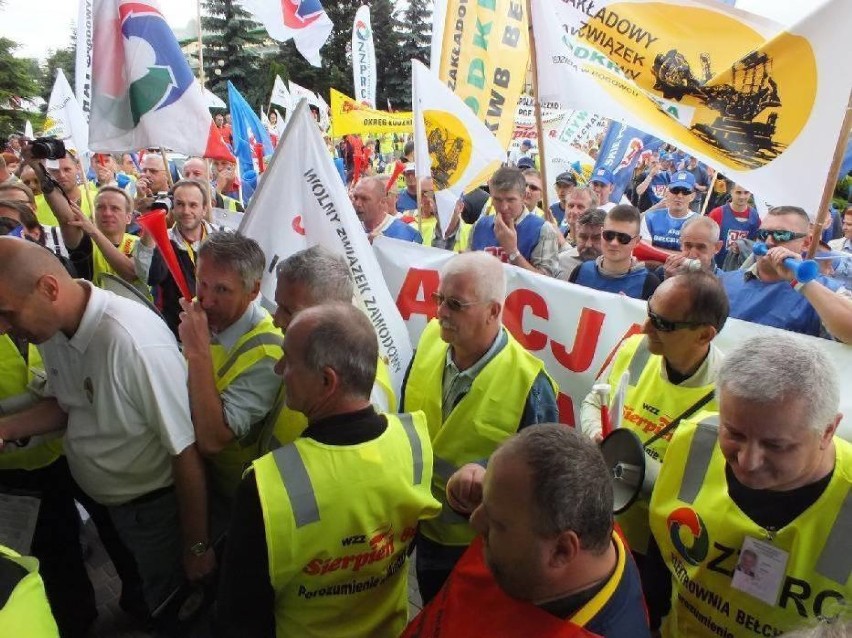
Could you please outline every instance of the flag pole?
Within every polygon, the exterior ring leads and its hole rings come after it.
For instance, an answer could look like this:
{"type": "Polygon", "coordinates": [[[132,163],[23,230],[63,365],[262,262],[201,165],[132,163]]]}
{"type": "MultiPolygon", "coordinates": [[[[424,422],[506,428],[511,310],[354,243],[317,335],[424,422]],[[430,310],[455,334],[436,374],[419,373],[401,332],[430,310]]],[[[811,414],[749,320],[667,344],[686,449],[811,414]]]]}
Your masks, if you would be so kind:
{"type": "Polygon", "coordinates": [[[818,248],[821,234],[829,213],[829,204],[835,185],[836,177],[842,163],[852,123],[852,92],[850,92],[845,114],[839,134],[837,143],[829,170],[816,218],[811,235],[811,241],[807,252],[806,259],[812,259],[818,248]]]}
{"type": "Polygon", "coordinates": [[[166,154],[165,147],[161,146],[159,148],[161,157],[162,157],[167,176],[168,185],[170,189],[173,187],[174,183],[169,165],[168,159],[166,154]]]}
{"type": "Polygon", "coordinates": [[[542,182],[542,203],[544,215],[546,220],[558,227],[557,223],[549,208],[548,188],[549,184],[547,178],[545,144],[538,84],[538,71],[534,32],[532,20],[532,0],[526,0],[528,27],[528,35],[532,81],[532,88],[535,120],[538,140],[539,160],[539,170],[542,182]]]}
{"type": "Polygon", "coordinates": [[[203,89],[205,86],[205,77],[203,63],[203,42],[201,18],[201,9],[200,0],[196,0],[196,12],[198,27],[198,36],[197,36],[199,51],[199,79],[203,89]]]}
{"type": "Polygon", "coordinates": [[[705,215],[707,210],[710,199],[716,182],[718,178],[718,171],[715,171],[712,179],[709,185],[702,205],[700,215],[705,215]]]}
{"type": "MultiPolygon", "coordinates": [[[[88,187],[87,173],[83,165],[81,157],[82,153],[76,153],[77,166],[82,178],[82,188],[89,210],[89,216],[92,217],[94,213],[94,207],[93,209],[91,194],[88,187]]],[[[81,209],[82,207],[82,199],[81,201],[81,209]]]]}

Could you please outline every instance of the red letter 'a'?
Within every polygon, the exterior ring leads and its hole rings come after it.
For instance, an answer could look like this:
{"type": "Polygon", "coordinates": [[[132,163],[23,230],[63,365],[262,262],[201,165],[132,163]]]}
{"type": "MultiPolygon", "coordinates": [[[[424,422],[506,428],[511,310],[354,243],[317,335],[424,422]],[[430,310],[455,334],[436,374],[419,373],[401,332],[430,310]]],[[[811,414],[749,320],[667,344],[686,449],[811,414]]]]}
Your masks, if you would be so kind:
{"type": "Polygon", "coordinates": [[[436,317],[437,307],[430,296],[439,289],[439,272],[434,270],[410,268],[401,288],[396,302],[403,320],[408,320],[412,314],[422,314],[430,320],[436,317]],[[422,290],[422,297],[417,294],[422,290]]]}

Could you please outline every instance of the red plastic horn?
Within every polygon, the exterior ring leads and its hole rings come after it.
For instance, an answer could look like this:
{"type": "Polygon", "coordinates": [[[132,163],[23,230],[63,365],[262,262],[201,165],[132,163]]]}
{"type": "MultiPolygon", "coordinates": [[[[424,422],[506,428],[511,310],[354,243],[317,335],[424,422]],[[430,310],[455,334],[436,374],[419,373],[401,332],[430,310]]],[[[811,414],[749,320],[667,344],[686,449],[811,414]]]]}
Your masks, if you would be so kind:
{"type": "Polygon", "coordinates": [[[397,160],[392,173],[389,179],[386,184],[385,189],[385,193],[389,192],[401,173],[404,171],[405,163],[400,160],[397,160]]]}
{"type": "Polygon", "coordinates": [[[669,253],[656,248],[641,241],[633,250],[633,254],[639,261],[652,261],[665,262],[669,255],[669,253]]]}
{"type": "Polygon", "coordinates": [[[161,253],[169,270],[184,298],[189,301],[192,297],[190,290],[180,266],[172,244],[168,236],[165,218],[166,214],[164,210],[158,209],[141,216],[136,221],[150,234],[161,253]]]}
{"type": "Polygon", "coordinates": [[[353,158],[353,177],[351,182],[351,186],[355,186],[360,178],[363,166],[363,159],[360,154],[356,154],[353,158]]]}

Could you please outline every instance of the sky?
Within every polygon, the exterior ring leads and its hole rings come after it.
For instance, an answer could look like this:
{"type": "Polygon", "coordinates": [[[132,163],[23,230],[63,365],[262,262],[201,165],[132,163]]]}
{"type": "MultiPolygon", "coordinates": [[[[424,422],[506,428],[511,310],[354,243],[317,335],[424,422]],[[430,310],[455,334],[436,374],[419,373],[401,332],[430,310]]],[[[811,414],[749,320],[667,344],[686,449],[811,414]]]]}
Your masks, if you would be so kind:
{"type": "MultiPolygon", "coordinates": [[[[43,60],[51,49],[63,48],[68,45],[71,28],[76,20],[78,2],[74,0],[6,0],[5,7],[0,10],[0,36],[9,38],[21,45],[14,53],[21,57],[33,57],[43,60]],[[38,6],[37,14],[33,9],[34,4],[38,6]]],[[[791,24],[815,4],[798,0],[738,0],[736,6],[768,16],[783,24],[791,24]]],[[[160,0],[159,5],[169,24],[174,28],[184,28],[196,15],[196,0],[160,0]]]]}

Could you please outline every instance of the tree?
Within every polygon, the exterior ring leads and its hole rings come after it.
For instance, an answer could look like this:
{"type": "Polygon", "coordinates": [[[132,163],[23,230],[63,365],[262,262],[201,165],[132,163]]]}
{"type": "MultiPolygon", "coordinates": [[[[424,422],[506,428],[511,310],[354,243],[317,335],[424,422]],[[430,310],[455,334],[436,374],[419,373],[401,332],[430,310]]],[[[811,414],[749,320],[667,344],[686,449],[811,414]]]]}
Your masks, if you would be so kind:
{"type": "Polygon", "coordinates": [[[6,38],[0,38],[0,135],[5,137],[12,133],[21,131],[28,116],[26,112],[14,108],[20,98],[29,99],[37,96],[39,92],[38,77],[33,78],[33,60],[19,59],[13,55],[13,51],[18,47],[16,43],[6,38]]]}
{"type": "MultiPolygon", "coordinates": [[[[57,69],[61,69],[66,76],[71,87],[75,87],[75,71],[76,61],[74,44],[65,48],[49,51],[41,74],[40,91],[41,96],[47,101],[49,97],[56,78],[56,73],[57,69]]],[[[76,38],[72,35],[72,43],[76,38]]]]}
{"type": "Polygon", "coordinates": [[[428,2],[409,2],[407,7],[403,10],[401,18],[402,52],[406,60],[416,58],[428,66],[429,64],[431,36],[432,32],[432,11],[428,2]]]}
{"type": "Polygon", "coordinates": [[[250,15],[232,0],[205,0],[202,5],[205,11],[202,21],[204,44],[204,71],[208,88],[227,102],[227,80],[231,81],[252,106],[269,96],[264,87],[262,75],[258,71],[261,66],[261,51],[267,39],[266,33],[261,26],[251,20],[250,15]]]}
{"type": "MultiPolygon", "coordinates": [[[[377,64],[377,108],[385,109],[389,100],[395,110],[409,110],[411,102],[411,70],[409,58],[404,55],[402,49],[402,25],[394,13],[394,7],[391,0],[374,0],[371,4],[371,22],[373,30],[377,64]]],[[[415,4],[413,0],[408,4],[415,4]]]]}

